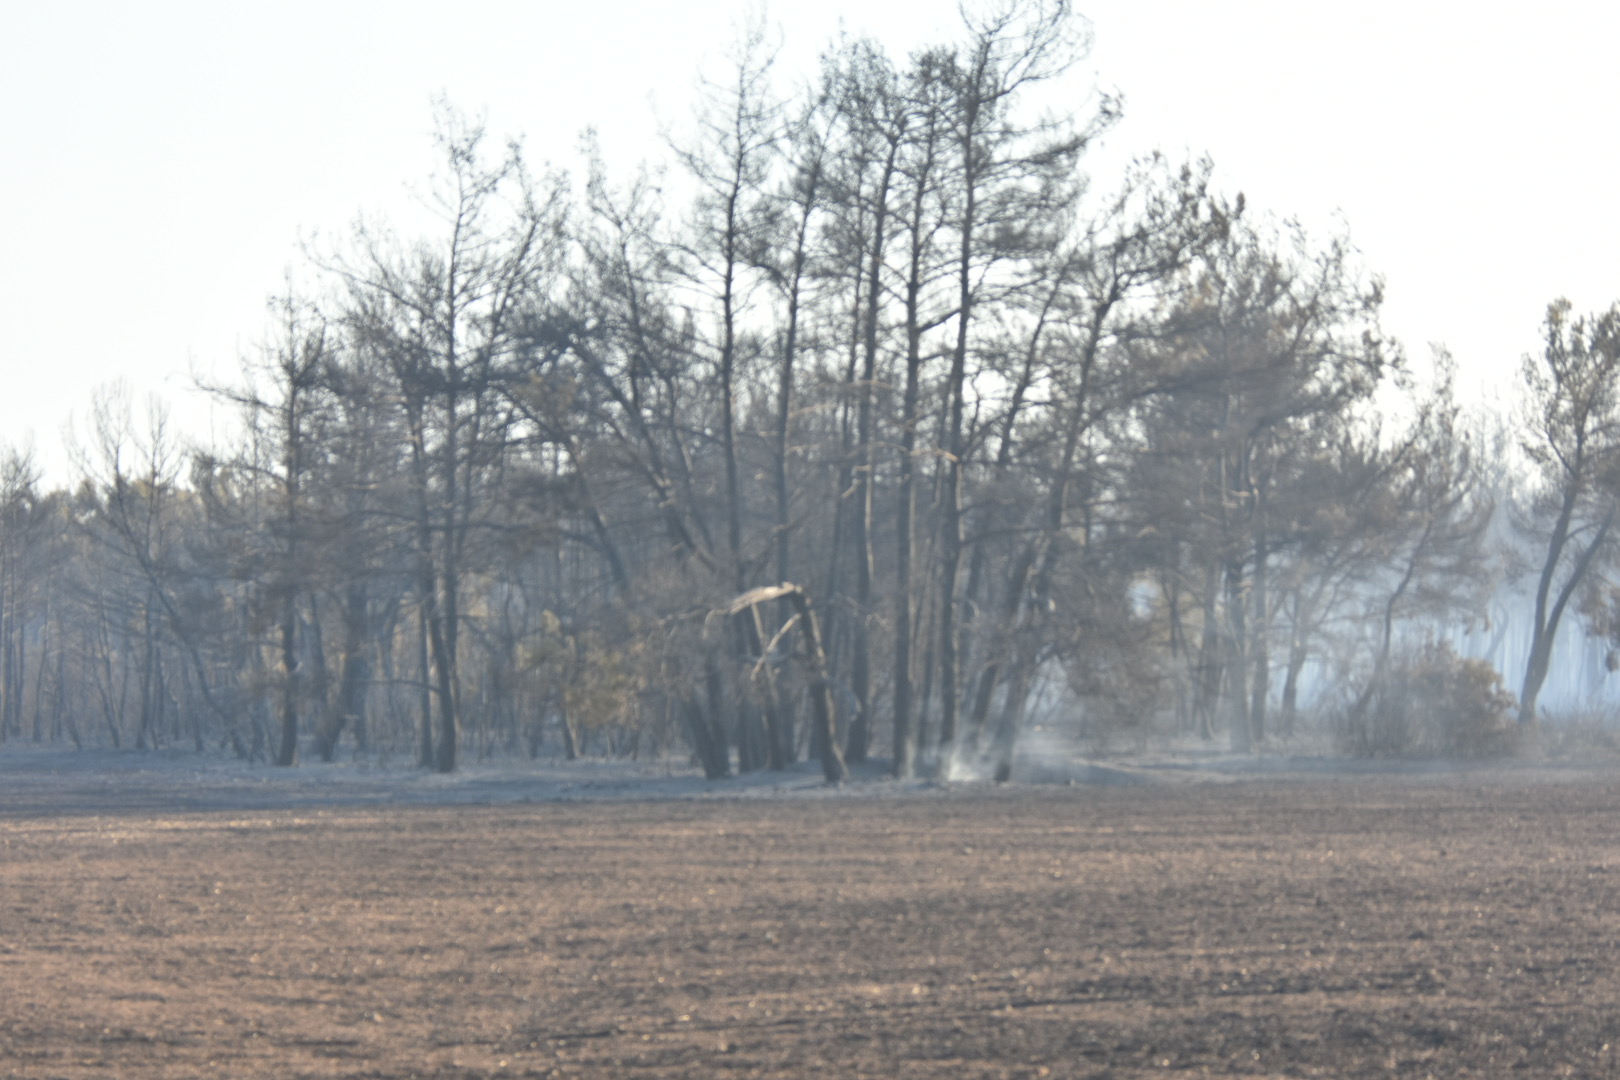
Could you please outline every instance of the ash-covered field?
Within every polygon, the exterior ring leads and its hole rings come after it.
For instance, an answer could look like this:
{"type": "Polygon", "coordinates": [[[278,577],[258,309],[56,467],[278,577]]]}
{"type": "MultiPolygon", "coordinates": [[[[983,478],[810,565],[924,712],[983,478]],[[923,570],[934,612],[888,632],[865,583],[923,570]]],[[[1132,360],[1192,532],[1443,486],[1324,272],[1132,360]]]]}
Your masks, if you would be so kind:
{"type": "Polygon", "coordinates": [[[1544,767],[1327,776],[1136,777],[1140,783],[933,787],[866,780],[828,798],[807,774],[716,790],[679,776],[630,778],[587,768],[526,781],[522,769],[439,782],[406,774],[280,772],[144,758],[0,754],[0,1075],[11,1077],[797,1077],[1620,1076],[1620,775],[1544,767]]]}

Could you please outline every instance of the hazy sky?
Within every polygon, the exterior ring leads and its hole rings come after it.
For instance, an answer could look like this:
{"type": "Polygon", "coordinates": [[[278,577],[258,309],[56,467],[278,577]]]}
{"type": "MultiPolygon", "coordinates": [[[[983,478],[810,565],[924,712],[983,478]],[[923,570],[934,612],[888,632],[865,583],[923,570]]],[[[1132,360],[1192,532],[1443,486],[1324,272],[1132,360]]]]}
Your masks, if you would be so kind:
{"type": "MultiPolygon", "coordinates": [[[[265,301],[311,236],[340,237],[358,212],[400,217],[432,167],[430,101],[440,92],[466,111],[484,113],[493,136],[522,135],[531,158],[573,166],[580,130],[593,125],[613,162],[660,156],[659,127],[686,119],[703,62],[719,63],[746,6],[740,1],[393,3],[80,3],[64,0],[13,9],[0,43],[0,442],[32,440],[55,478],[65,478],[60,434],[71,413],[83,420],[94,388],[122,378],[137,395],[160,394],[184,429],[206,437],[209,406],[192,388],[194,373],[224,378],[263,334],[265,301]]],[[[1319,233],[1343,226],[1388,286],[1387,325],[1416,356],[1443,340],[1457,356],[1470,386],[1509,386],[1520,355],[1533,349],[1546,302],[1565,294],[1586,311],[1620,300],[1620,200],[1617,196],[1620,9],[1584,2],[1508,5],[1366,1],[1354,5],[1102,0],[1080,6],[1094,21],[1095,48],[1061,91],[1079,107],[1099,87],[1124,94],[1126,117],[1099,155],[1097,183],[1111,185],[1128,157],[1160,147],[1175,157],[1209,152],[1223,189],[1245,191],[1252,207],[1298,218],[1319,233]]],[[[770,9],[785,33],[782,78],[805,76],[838,26],[885,40],[896,55],[955,26],[951,5],[893,0],[828,0],[770,9]]]]}

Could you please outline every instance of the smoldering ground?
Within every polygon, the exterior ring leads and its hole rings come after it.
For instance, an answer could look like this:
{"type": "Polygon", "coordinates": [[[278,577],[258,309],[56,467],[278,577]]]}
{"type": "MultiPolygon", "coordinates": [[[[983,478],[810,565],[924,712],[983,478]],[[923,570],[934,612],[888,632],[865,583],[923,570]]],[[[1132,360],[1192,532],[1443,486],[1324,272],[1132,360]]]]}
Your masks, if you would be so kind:
{"type": "MultiPolygon", "coordinates": [[[[1308,778],[1300,775],[1125,784],[902,785],[873,779],[834,789],[790,779],[772,795],[624,800],[588,769],[572,774],[587,799],[514,802],[495,774],[400,790],[410,797],[387,803],[376,773],[342,782],[374,802],[297,795],[281,769],[235,808],[165,809],[155,803],[156,767],[144,781],[96,769],[55,809],[9,782],[0,796],[1,1054],[8,1076],[716,1076],[1136,1076],[1609,1075],[1616,1066],[1613,875],[1620,872],[1620,785],[1598,770],[1525,766],[1308,778]],[[120,808],[112,795],[125,782],[148,788],[146,804],[120,808]]],[[[248,770],[219,768],[217,791],[244,780],[248,770]]]]}

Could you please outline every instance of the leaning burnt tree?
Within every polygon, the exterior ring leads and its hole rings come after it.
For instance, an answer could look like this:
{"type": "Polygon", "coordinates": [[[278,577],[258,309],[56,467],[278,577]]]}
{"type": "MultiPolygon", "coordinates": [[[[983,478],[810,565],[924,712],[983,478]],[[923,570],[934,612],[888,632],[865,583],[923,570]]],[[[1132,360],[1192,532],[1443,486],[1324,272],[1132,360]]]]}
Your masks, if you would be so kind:
{"type": "Polygon", "coordinates": [[[807,592],[797,585],[783,584],[753,589],[737,597],[715,614],[730,618],[746,616],[763,638],[760,606],[779,599],[787,599],[794,612],[765,642],[756,665],[761,668],[772,662],[774,650],[795,630],[803,642],[802,661],[808,669],[809,693],[818,752],[824,775],[828,783],[842,783],[848,774],[838,735],[832,690],[818,619],[807,592]]]}
{"type": "Polygon", "coordinates": [[[1545,322],[1545,347],[1540,358],[1525,357],[1522,374],[1529,393],[1521,445],[1537,469],[1539,485],[1534,508],[1544,550],[1536,585],[1531,644],[1520,695],[1519,723],[1528,725],[1536,719],[1537,699],[1548,672],[1557,631],[1568,604],[1595,569],[1612,556],[1620,479],[1620,304],[1590,317],[1572,317],[1570,301],[1560,299],[1549,306],[1545,322]]]}

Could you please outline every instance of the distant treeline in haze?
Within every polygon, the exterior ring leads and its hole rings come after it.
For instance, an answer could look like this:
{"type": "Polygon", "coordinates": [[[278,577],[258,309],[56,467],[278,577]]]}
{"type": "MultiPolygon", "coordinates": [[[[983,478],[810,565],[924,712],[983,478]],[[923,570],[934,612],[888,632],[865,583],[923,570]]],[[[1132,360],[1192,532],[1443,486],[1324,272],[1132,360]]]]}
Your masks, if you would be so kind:
{"type": "Polygon", "coordinates": [[[1516,559],[1536,620],[1527,670],[1508,672],[1530,721],[1561,619],[1607,634],[1614,602],[1604,582],[1620,480],[1619,319],[1549,308],[1545,353],[1527,362],[1524,414],[1492,426],[1464,418],[1444,356],[1419,376],[1379,327],[1381,288],[1342,239],[1314,239],[1215,190],[1207,161],[1140,160],[1122,176],[1088,175],[1088,148],[1117,121],[1115,102],[1097,96],[1078,117],[1047,117],[1029,99],[1083,55],[1082,24],[1057,0],[1014,0],[969,14],[957,39],[898,59],[864,39],[836,43],[807,92],[777,95],[766,34],[745,34],[675,153],[677,206],[650,176],[538,174],[446,105],[439,116],[430,229],[408,236],[373,220],[309,255],[271,305],[276,330],[220,395],[244,416],[240,445],[203,451],[179,445],[157,406],[142,412],[112,393],[98,397],[76,487],[47,491],[27,455],[11,454],[0,477],[0,736],[80,745],[217,747],[282,764],[361,751],[451,771],[467,754],[693,754],[712,777],[815,757],[835,780],[848,763],[884,756],[898,775],[962,766],[1005,778],[1019,734],[1054,699],[1074,733],[1185,733],[1243,750],[1329,723],[1377,753],[1371,718],[1425,680],[1497,719],[1513,707],[1491,670],[1436,643],[1408,649],[1409,627],[1469,621],[1516,559]]]}

